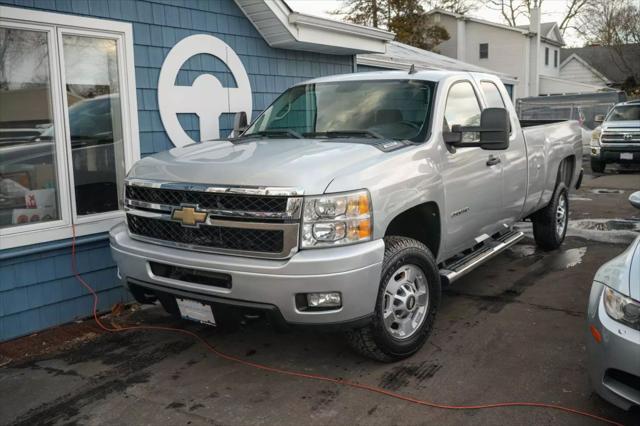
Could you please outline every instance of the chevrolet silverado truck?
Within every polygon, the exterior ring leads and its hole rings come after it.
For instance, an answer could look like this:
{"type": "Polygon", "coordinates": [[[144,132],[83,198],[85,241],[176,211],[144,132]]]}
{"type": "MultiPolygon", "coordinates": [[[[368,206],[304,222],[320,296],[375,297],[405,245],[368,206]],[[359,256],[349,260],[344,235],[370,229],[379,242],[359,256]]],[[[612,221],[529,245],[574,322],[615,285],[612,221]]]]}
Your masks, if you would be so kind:
{"type": "Polygon", "coordinates": [[[593,130],[591,141],[591,169],[597,173],[603,173],[607,163],[634,164],[640,164],[640,99],[616,104],[606,116],[596,116],[596,122],[602,123],[599,129],[593,130]]]}
{"type": "Polygon", "coordinates": [[[207,323],[222,323],[234,318],[265,318],[277,326],[306,325],[332,327],[343,331],[354,350],[385,363],[411,356],[425,343],[433,327],[442,289],[524,237],[513,225],[526,218],[532,221],[535,240],[544,250],[559,248],[567,231],[570,188],[579,186],[582,174],[581,133],[577,122],[520,123],[502,81],[490,74],[413,70],[353,74],[320,78],[289,88],[248,126],[245,114],[237,114],[233,137],[176,148],[137,161],[125,181],[126,222],[110,230],[110,241],[119,276],[138,302],[159,302],[171,313],[207,323]]]}

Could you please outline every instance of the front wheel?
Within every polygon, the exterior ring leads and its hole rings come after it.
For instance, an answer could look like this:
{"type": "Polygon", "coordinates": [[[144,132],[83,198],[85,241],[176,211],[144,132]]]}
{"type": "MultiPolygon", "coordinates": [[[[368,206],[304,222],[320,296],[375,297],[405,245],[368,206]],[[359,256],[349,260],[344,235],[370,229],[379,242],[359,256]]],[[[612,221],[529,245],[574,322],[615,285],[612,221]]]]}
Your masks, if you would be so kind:
{"type": "Polygon", "coordinates": [[[547,206],[534,214],[532,218],[534,238],[538,246],[545,250],[553,250],[558,248],[564,240],[568,228],[569,212],[569,203],[567,187],[562,183],[558,184],[551,200],[547,206]]]}
{"type": "Polygon", "coordinates": [[[347,331],[345,336],[353,349],[365,356],[383,362],[391,362],[406,358],[418,351],[425,343],[431,331],[440,299],[441,288],[439,272],[432,254],[425,245],[413,239],[393,236],[385,238],[385,253],[374,317],[371,323],[364,327],[347,331]]]}

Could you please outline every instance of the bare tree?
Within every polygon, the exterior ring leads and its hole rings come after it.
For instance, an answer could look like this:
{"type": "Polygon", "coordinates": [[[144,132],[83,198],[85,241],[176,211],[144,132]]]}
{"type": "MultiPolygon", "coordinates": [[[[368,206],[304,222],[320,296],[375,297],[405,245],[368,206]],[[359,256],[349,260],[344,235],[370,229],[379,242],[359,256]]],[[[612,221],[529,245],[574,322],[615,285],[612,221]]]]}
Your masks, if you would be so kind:
{"type": "Polygon", "coordinates": [[[385,26],[389,19],[389,8],[387,0],[343,0],[342,8],[329,12],[335,15],[340,15],[344,21],[370,26],[377,28],[385,26]]]}
{"type": "MultiPolygon", "coordinates": [[[[488,0],[486,4],[488,8],[499,11],[506,23],[510,26],[515,27],[520,19],[529,21],[532,8],[542,6],[544,0],[488,0]]],[[[558,23],[559,30],[564,35],[567,29],[571,28],[573,23],[581,16],[587,15],[587,10],[592,3],[596,0],[567,0],[565,8],[561,19],[558,23]]]]}
{"type": "Polygon", "coordinates": [[[591,0],[584,15],[577,19],[573,27],[588,43],[610,46],[633,43],[640,43],[640,9],[631,0],[591,0]]]}
{"type": "Polygon", "coordinates": [[[622,72],[628,76],[622,87],[630,93],[637,89],[640,85],[640,72],[637,65],[639,59],[635,57],[629,57],[624,54],[624,45],[640,43],[640,9],[632,0],[593,0],[583,17],[577,20],[574,28],[585,40],[589,44],[609,47],[610,62],[622,72]]]}
{"type": "Polygon", "coordinates": [[[499,11],[506,22],[509,26],[515,27],[519,18],[525,18],[529,19],[531,10],[532,8],[541,6],[544,0],[488,0],[485,5],[491,9],[499,11]]]}
{"type": "Polygon", "coordinates": [[[483,1],[475,0],[427,0],[424,2],[426,9],[440,9],[463,15],[471,11],[480,7],[483,1]]]}
{"type": "Polygon", "coordinates": [[[571,27],[572,23],[577,19],[581,17],[586,14],[588,9],[594,1],[592,0],[568,0],[563,19],[562,19],[558,25],[561,32],[564,35],[567,29],[571,27]]]}

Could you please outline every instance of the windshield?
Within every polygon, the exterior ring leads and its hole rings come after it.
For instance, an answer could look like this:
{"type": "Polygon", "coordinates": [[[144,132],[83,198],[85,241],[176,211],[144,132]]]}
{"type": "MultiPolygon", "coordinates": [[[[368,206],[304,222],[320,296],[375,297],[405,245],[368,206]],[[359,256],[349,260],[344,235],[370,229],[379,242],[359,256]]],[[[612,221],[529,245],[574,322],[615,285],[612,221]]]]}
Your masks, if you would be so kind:
{"type": "Polygon", "coordinates": [[[635,105],[627,105],[614,107],[607,117],[606,121],[623,121],[640,120],[640,104],[635,105]]]}
{"type": "Polygon", "coordinates": [[[293,87],[285,92],[253,123],[243,136],[275,134],[285,134],[309,137],[362,137],[377,138],[381,137],[400,140],[423,141],[428,128],[434,82],[410,80],[370,80],[368,81],[351,81],[311,84],[293,87]]]}

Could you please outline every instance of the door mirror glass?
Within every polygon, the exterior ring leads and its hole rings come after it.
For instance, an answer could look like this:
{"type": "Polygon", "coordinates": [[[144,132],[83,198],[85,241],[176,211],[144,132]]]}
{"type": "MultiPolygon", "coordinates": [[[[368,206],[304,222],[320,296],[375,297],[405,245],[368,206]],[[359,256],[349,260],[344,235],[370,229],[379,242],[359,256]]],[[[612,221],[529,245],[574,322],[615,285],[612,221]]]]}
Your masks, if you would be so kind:
{"type": "Polygon", "coordinates": [[[633,207],[640,209],[640,191],[638,191],[633,193],[632,193],[629,198],[629,201],[633,207]]]}
{"type": "Polygon", "coordinates": [[[505,108],[487,108],[482,111],[481,117],[480,136],[480,148],[488,150],[500,150],[507,149],[509,145],[509,115],[505,108]]]}
{"type": "Polygon", "coordinates": [[[600,114],[599,114],[595,116],[594,121],[594,122],[598,123],[602,123],[604,121],[605,117],[604,115],[600,114]]]}
{"type": "Polygon", "coordinates": [[[456,147],[479,147],[486,150],[503,150],[508,148],[509,144],[509,130],[510,126],[508,113],[505,108],[485,108],[481,113],[480,122],[480,126],[466,126],[453,125],[450,131],[443,132],[443,138],[446,143],[456,147]]]}
{"type": "Polygon", "coordinates": [[[238,137],[248,128],[247,117],[246,112],[240,111],[235,114],[234,121],[234,126],[233,130],[232,137],[238,137]]]}

